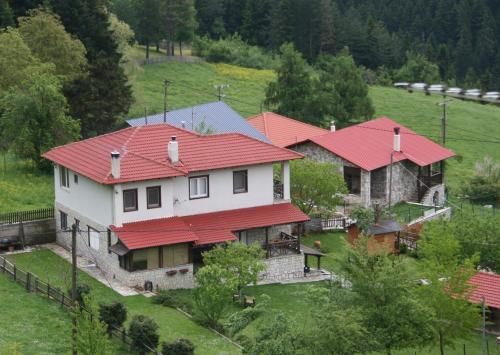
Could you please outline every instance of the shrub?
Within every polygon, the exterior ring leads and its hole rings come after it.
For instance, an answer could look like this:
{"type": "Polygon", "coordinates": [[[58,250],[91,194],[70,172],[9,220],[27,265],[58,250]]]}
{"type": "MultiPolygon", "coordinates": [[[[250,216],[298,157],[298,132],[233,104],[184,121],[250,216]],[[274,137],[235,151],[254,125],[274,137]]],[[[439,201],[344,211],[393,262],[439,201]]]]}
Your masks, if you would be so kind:
{"type": "Polygon", "coordinates": [[[254,320],[260,316],[264,311],[266,309],[270,299],[269,295],[263,294],[259,297],[256,307],[252,307],[246,308],[238,312],[231,314],[224,325],[225,329],[231,337],[243,329],[254,320]]]}
{"type": "Polygon", "coordinates": [[[166,291],[160,291],[159,293],[152,298],[152,302],[156,304],[159,304],[165,306],[174,308],[178,307],[179,304],[177,299],[170,292],[166,291]]]}
{"type": "Polygon", "coordinates": [[[123,303],[116,301],[109,304],[99,304],[99,319],[106,324],[108,333],[110,336],[114,327],[120,329],[125,321],[127,317],[127,310],[123,303]]]}
{"type": "Polygon", "coordinates": [[[162,355],[189,355],[194,354],[195,346],[190,340],[186,339],[180,338],[171,343],[165,342],[162,343],[162,355]]]}
{"type": "Polygon", "coordinates": [[[142,315],[135,315],[130,324],[128,333],[132,341],[131,346],[132,350],[139,352],[140,354],[144,354],[148,352],[149,348],[156,349],[158,345],[159,341],[158,326],[154,320],[146,316],[142,315]]]}
{"type": "MultiPolygon", "coordinates": [[[[84,307],[85,303],[84,299],[89,295],[90,295],[91,290],[89,286],[87,284],[81,283],[76,286],[76,303],[77,301],[80,307],[84,307]]],[[[72,295],[72,290],[70,287],[67,294],[71,297],[72,295]]]]}
{"type": "Polygon", "coordinates": [[[233,64],[245,67],[261,69],[274,69],[277,65],[277,58],[256,46],[252,46],[243,41],[239,35],[235,35],[222,39],[216,40],[212,40],[206,37],[197,37],[193,42],[192,51],[194,55],[205,57],[208,62],[221,62],[233,64]]]}

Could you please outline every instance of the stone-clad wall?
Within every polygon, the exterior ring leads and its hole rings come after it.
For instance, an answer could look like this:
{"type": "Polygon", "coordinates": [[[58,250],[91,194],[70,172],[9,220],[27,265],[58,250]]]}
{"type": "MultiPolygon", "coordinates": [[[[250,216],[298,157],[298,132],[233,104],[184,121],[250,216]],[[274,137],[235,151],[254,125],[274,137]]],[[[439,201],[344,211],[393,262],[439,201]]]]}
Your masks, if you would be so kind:
{"type": "Polygon", "coordinates": [[[263,281],[272,281],[277,282],[300,278],[304,276],[304,256],[301,252],[301,254],[293,254],[270,258],[263,261],[266,265],[266,270],[259,275],[259,279],[263,281]]]}
{"type": "Polygon", "coordinates": [[[387,167],[382,167],[382,168],[371,171],[371,197],[378,199],[386,199],[386,182],[388,177],[387,174],[387,167]]]}
{"type": "MultiPolygon", "coordinates": [[[[80,222],[80,232],[77,233],[77,255],[82,256],[94,262],[105,275],[111,279],[116,279],[128,286],[144,286],[145,281],[152,281],[154,288],[158,287],[163,289],[190,288],[194,287],[193,270],[193,264],[180,265],[172,268],[163,268],[130,272],[120,268],[117,254],[108,252],[108,239],[107,227],[99,224],[75,212],[60,204],[56,203],[56,217],[57,235],[56,240],[58,244],[69,250],[71,249],[71,235],[70,231],[64,232],[60,231],[61,227],[59,210],[68,214],[68,228],[73,224],[76,217],[80,222]],[[89,246],[88,237],[88,226],[99,231],[99,250],[95,250],[89,246]],[[169,270],[177,270],[176,274],[172,276],[166,275],[169,270]],[[187,273],[180,273],[180,269],[188,269],[187,273]]],[[[118,240],[114,233],[111,233],[111,245],[115,244],[118,240]]]]}
{"type": "Polygon", "coordinates": [[[339,172],[343,174],[343,166],[353,167],[357,167],[357,166],[343,159],[327,150],[316,144],[311,142],[308,142],[300,144],[290,148],[304,155],[309,158],[318,162],[328,162],[337,164],[339,168],[339,172]]]}
{"type": "MultiPolygon", "coordinates": [[[[392,204],[402,201],[417,201],[418,199],[417,179],[418,173],[418,167],[413,163],[406,161],[393,164],[392,179],[392,204]]],[[[388,177],[386,190],[389,191],[389,172],[387,172],[388,177]]]]}

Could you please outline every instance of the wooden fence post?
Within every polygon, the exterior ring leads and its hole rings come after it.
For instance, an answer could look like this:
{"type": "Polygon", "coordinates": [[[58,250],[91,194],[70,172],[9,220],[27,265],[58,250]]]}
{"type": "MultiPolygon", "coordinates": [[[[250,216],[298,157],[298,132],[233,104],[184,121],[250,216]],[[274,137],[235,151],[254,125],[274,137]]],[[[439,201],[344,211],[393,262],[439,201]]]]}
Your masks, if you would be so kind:
{"type": "Polygon", "coordinates": [[[3,258],[2,257],[3,261],[2,271],[5,273],[6,269],[6,260],[7,259],[3,258]]]}
{"type": "Polygon", "coordinates": [[[13,266],[13,278],[15,282],[17,279],[17,271],[15,263],[13,266]]]}
{"type": "Polygon", "coordinates": [[[37,291],[38,285],[38,279],[39,278],[35,277],[34,284],[34,290],[36,294],[38,290],[37,291]]]}
{"type": "Polygon", "coordinates": [[[26,288],[27,292],[30,292],[30,285],[31,281],[30,283],[31,276],[30,272],[27,272],[26,275],[26,288]]]}
{"type": "Polygon", "coordinates": [[[47,283],[47,295],[49,299],[50,297],[50,283],[47,283]]]}

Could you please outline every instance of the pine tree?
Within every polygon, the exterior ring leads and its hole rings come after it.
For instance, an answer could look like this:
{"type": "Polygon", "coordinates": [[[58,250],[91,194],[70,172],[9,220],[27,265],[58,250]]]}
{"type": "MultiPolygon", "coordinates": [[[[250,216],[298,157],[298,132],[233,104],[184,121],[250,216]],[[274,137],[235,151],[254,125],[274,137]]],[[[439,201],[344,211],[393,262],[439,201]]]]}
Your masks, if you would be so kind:
{"type": "Polygon", "coordinates": [[[70,112],[71,116],[80,120],[82,129],[82,135],[86,137],[107,132],[114,128],[118,118],[127,113],[132,101],[132,93],[123,70],[120,66],[121,57],[109,27],[108,13],[105,9],[103,0],[52,0],[52,8],[60,17],[67,31],[80,39],[84,44],[87,50],[87,59],[89,64],[88,75],[79,77],[65,87],[66,96],[70,105],[70,112]]]}
{"type": "Polygon", "coordinates": [[[15,25],[14,18],[14,14],[7,0],[0,0],[0,29],[15,25]]]}
{"type": "Polygon", "coordinates": [[[162,31],[162,20],[160,10],[160,0],[140,0],[135,3],[134,9],[137,24],[136,29],[135,28],[138,41],[146,46],[146,60],[149,60],[149,53],[150,45],[160,40],[162,31]]]}
{"type": "Polygon", "coordinates": [[[320,47],[319,49],[320,53],[328,53],[333,54],[335,50],[335,32],[334,15],[334,11],[331,0],[320,0],[320,21],[319,25],[320,37],[320,47]]]}
{"type": "Polygon", "coordinates": [[[311,92],[311,81],[307,64],[299,52],[297,52],[292,44],[285,44],[280,47],[281,60],[280,64],[276,71],[277,77],[275,81],[270,82],[266,90],[265,106],[272,108],[276,112],[299,120],[304,118],[306,103],[311,92]]]}

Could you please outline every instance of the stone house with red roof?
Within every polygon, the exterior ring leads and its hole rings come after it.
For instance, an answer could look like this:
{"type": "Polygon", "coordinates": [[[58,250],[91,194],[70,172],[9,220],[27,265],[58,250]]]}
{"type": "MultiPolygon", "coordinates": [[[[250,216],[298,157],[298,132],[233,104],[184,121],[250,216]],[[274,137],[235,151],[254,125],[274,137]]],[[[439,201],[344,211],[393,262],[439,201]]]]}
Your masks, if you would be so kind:
{"type": "Polygon", "coordinates": [[[309,218],[290,203],[290,183],[289,160],[302,158],[301,154],[237,133],[202,135],[166,124],[156,124],[128,128],[112,133],[54,148],[43,156],[54,163],[56,220],[58,229],[57,242],[66,248],[71,248],[71,225],[77,225],[77,253],[94,261],[107,276],[130,286],[144,286],[148,280],[150,285],[166,289],[191,287],[195,284],[193,276],[202,261],[202,253],[217,244],[235,240],[249,244],[257,241],[266,251],[267,270],[260,277],[265,280],[278,281],[303,276],[304,260],[300,246],[300,233],[303,225],[309,218]],[[280,167],[281,177],[277,184],[273,176],[276,164],[280,167]],[[292,228],[299,232],[292,236],[292,228]]]}
{"type": "Polygon", "coordinates": [[[416,133],[385,116],[338,130],[332,126],[332,131],[322,135],[314,136],[290,148],[316,161],[334,163],[339,166],[339,170],[343,175],[350,193],[346,198],[347,204],[361,204],[368,207],[375,203],[386,205],[390,200],[392,204],[402,201],[412,201],[430,205],[443,203],[445,196],[444,173],[444,162],[447,158],[454,157],[454,153],[427,138],[416,133]]]}

